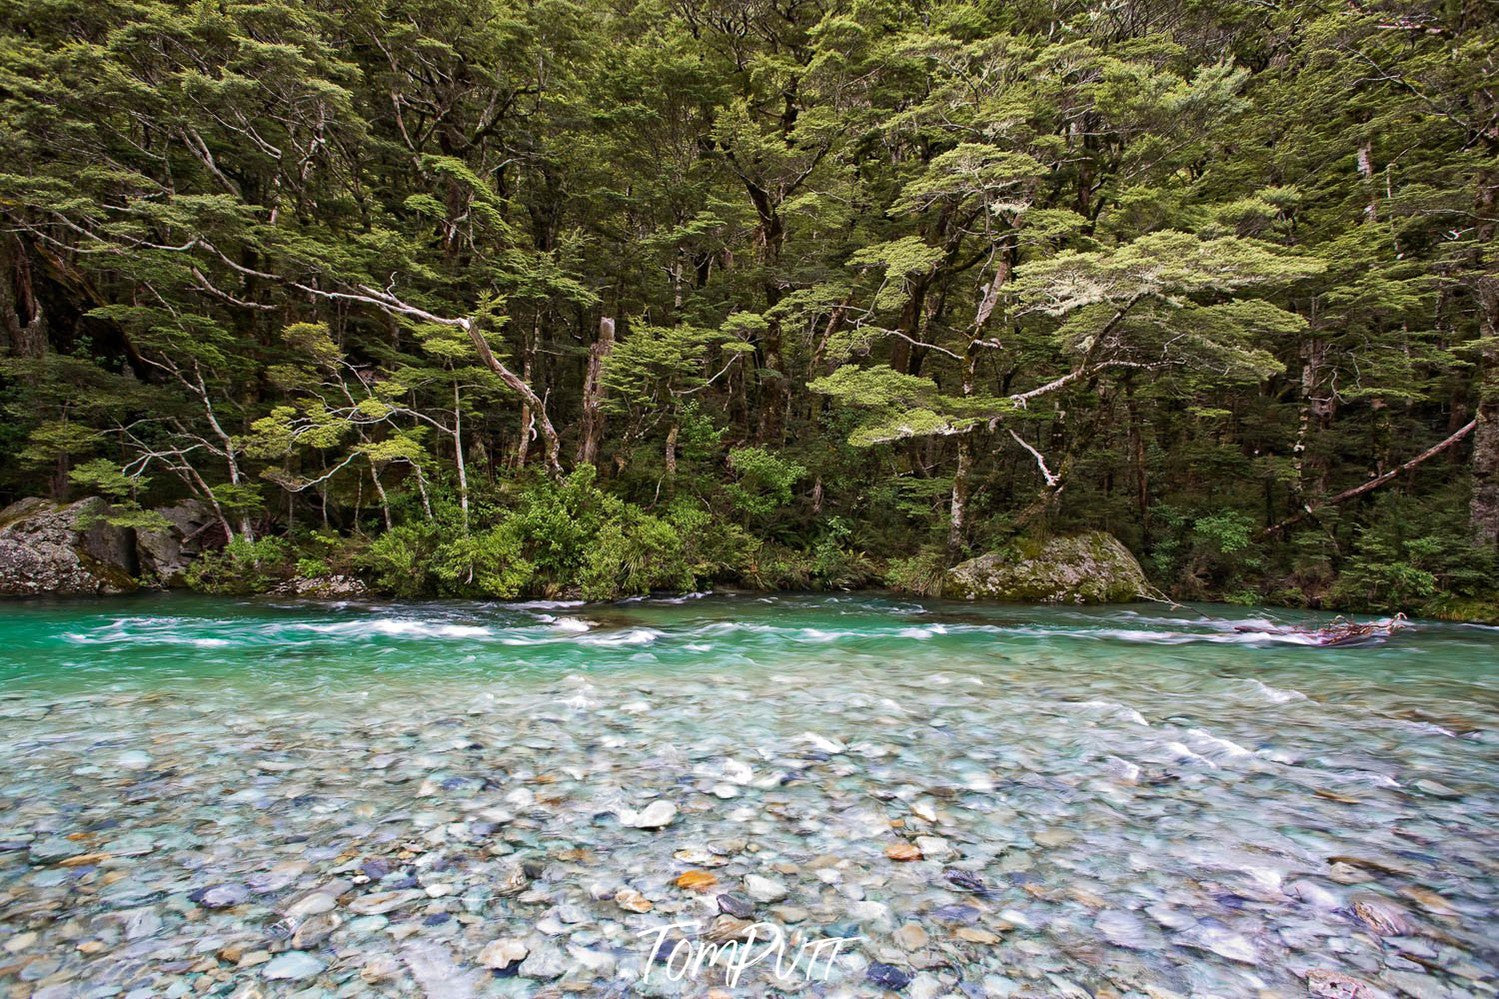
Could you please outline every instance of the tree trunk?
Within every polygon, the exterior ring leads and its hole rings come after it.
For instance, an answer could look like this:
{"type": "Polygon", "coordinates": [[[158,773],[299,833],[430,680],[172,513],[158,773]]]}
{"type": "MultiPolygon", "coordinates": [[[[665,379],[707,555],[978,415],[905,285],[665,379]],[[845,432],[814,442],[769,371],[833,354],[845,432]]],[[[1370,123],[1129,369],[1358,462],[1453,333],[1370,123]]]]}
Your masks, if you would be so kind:
{"type": "Polygon", "coordinates": [[[610,317],[601,317],[598,337],[590,348],[583,390],[582,418],[577,459],[578,464],[596,464],[598,453],[606,422],[602,407],[606,392],[603,380],[603,369],[606,359],[612,351],[615,340],[615,320],[610,317]]]}
{"type": "Polygon", "coordinates": [[[0,350],[19,357],[38,358],[44,355],[47,342],[47,329],[45,316],[35,295],[29,262],[24,247],[17,238],[0,238],[0,350]]]}
{"type": "Polygon", "coordinates": [[[679,428],[674,421],[668,431],[665,442],[664,459],[665,470],[667,477],[674,477],[677,470],[677,444],[679,428]]]}
{"type": "Polygon", "coordinates": [[[1311,497],[1318,497],[1326,492],[1326,470],[1321,458],[1308,459],[1307,452],[1316,431],[1325,429],[1331,418],[1333,400],[1329,397],[1319,397],[1325,364],[1326,344],[1321,339],[1311,338],[1302,344],[1302,369],[1300,383],[1301,403],[1296,443],[1293,448],[1293,469],[1295,473],[1295,488],[1300,506],[1310,505],[1311,497]]]}
{"type": "Polygon", "coordinates": [[[790,405],[789,382],[784,364],[782,327],[778,317],[769,316],[763,338],[764,364],[770,375],[761,374],[761,416],[759,436],[762,441],[771,444],[781,444],[784,440],[786,416],[790,405]]]}
{"type": "Polygon", "coordinates": [[[1473,529],[1478,539],[1491,545],[1499,545],[1499,275],[1487,275],[1479,280],[1477,289],[1482,315],[1481,333],[1484,343],[1480,368],[1479,395],[1471,470],[1472,490],[1470,517],[1473,529]]]}
{"type": "Polygon", "coordinates": [[[1356,166],[1366,191],[1367,201],[1364,211],[1365,218],[1370,221],[1377,221],[1379,217],[1378,206],[1378,190],[1374,178],[1374,173],[1372,143],[1366,139],[1359,147],[1356,154],[1356,166]]]}
{"type": "Polygon", "coordinates": [[[388,532],[394,527],[390,510],[389,499],[373,460],[370,462],[372,483],[379,502],[385,528],[388,532]]]}
{"type": "Polygon", "coordinates": [[[1132,460],[1134,465],[1137,508],[1142,530],[1149,530],[1149,490],[1145,450],[1141,420],[1133,389],[1133,379],[1127,378],[1125,382],[1126,406],[1129,419],[1129,436],[1132,460]]]}
{"type": "MultiPolygon", "coordinates": [[[[963,359],[961,390],[965,399],[976,392],[978,360],[982,349],[989,345],[982,336],[998,301],[1002,287],[1008,282],[1013,270],[1013,240],[1007,235],[999,244],[995,273],[992,279],[984,286],[963,359]]],[[[957,458],[950,500],[950,525],[948,541],[949,556],[955,560],[962,551],[965,537],[968,503],[971,492],[971,479],[974,456],[973,434],[981,432],[977,427],[959,437],[957,458]]]]}
{"type": "Polygon", "coordinates": [[[961,554],[965,538],[966,516],[971,487],[970,483],[973,455],[972,432],[959,435],[957,442],[958,451],[950,502],[950,525],[947,548],[951,559],[956,560],[961,554]]]}
{"type": "Polygon", "coordinates": [[[1479,421],[1475,418],[1447,438],[1400,465],[1381,474],[1372,477],[1362,484],[1343,491],[1315,507],[1308,506],[1293,516],[1263,531],[1261,536],[1268,536],[1282,531],[1314,515],[1318,510],[1337,505],[1369,492],[1454,446],[1476,428],[1479,421]]]}
{"type": "MultiPolygon", "coordinates": [[[[1491,545],[1499,545],[1499,271],[1492,262],[1485,265],[1480,258],[1478,266],[1483,267],[1474,286],[1480,312],[1480,336],[1483,343],[1479,375],[1479,395],[1471,470],[1472,488],[1470,519],[1476,538],[1491,545]]],[[[1499,220],[1499,170],[1489,169],[1479,176],[1476,215],[1481,221],[1476,233],[1478,246],[1487,247],[1492,243],[1499,220]]]]}
{"type": "Polygon", "coordinates": [[[455,454],[455,468],[457,477],[463,530],[466,535],[469,528],[469,489],[462,431],[461,402],[460,388],[454,383],[454,419],[452,435],[455,454]]]}
{"type": "Polygon", "coordinates": [[[544,402],[531,387],[530,346],[526,348],[522,374],[518,376],[495,357],[478,325],[470,322],[465,327],[482,361],[513,391],[523,399],[521,443],[517,458],[517,468],[524,467],[533,419],[543,439],[548,471],[555,475],[561,475],[560,452],[560,440],[546,412],[544,402]]]}

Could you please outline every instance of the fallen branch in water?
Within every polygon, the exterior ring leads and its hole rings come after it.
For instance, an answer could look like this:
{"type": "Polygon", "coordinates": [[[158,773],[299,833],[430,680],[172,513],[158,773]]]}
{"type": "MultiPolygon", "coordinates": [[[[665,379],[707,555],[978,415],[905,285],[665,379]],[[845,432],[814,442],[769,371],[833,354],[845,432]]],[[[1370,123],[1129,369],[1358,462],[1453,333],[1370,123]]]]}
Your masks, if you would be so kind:
{"type": "Polygon", "coordinates": [[[1405,472],[1414,468],[1458,443],[1476,427],[1477,422],[1475,418],[1444,440],[1397,467],[1345,491],[1314,507],[1308,506],[1295,515],[1262,531],[1261,536],[1266,537],[1280,532],[1314,515],[1320,510],[1337,505],[1371,491],[1405,472]]]}

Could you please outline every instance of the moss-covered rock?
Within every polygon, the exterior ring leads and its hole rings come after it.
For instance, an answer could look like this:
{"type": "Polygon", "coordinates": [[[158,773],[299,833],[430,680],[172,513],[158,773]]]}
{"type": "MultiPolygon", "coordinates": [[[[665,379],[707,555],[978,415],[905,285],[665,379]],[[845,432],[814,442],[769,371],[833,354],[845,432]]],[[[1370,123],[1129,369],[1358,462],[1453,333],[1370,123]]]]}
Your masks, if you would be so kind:
{"type": "Polygon", "coordinates": [[[66,505],[28,497],[0,511],[0,596],[63,595],[97,595],[127,592],[136,588],[134,546],[129,532],[109,525],[104,517],[108,507],[101,499],[88,499],[66,505]]]}
{"type": "Polygon", "coordinates": [[[942,595],[954,599],[975,599],[1035,603],[1096,603],[1129,602],[1145,595],[1149,585],[1138,562],[1123,544],[1111,535],[1099,531],[1043,541],[1018,542],[1006,550],[990,553],[957,565],[947,572],[942,595]]]}

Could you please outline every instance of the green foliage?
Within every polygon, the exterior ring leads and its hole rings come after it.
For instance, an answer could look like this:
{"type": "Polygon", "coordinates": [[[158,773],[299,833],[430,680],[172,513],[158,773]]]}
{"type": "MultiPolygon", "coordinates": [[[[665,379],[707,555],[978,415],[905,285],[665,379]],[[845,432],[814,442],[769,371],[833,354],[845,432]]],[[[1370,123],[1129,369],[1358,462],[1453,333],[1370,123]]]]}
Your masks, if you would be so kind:
{"type": "Polygon", "coordinates": [[[263,593],[291,576],[295,568],[292,548],[285,539],[272,537],[252,541],[238,537],[229,541],[223,549],[201,556],[186,572],[186,582],[190,588],[206,593],[240,595],[263,593]]]}
{"type": "Polygon", "coordinates": [[[74,467],[69,473],[69,478],[72,483],[93,493],[116,501],[125,500],[148,486],[149,480],[142,476],[130,476],[125,474],[116,463],[107,459],[99,458],[74,467]]]}
{"type": "Polygon", "coordinates": [[[1249,547],[1255,525],[1252,519],[1240,511],[1228,510],[1219,513],[1196,518],[1192,526],[1193,534],[1204,547],[1210,548],[1223,555],[1232,555],[1249,547]]]}
{"type": "Polygon", "coordinates": [[[885,585],[896,592],[922,597],[934,597],[940,595],[947,568],[946,558],[940,550],[928,548],[907,557],[894,559],[888,563],[884,576],[885,585]]]}
{"type": "Polygon", "coordinates": [[[512,599],[523,593],[534,572],[534,566],[522,556],[522,539],[504,525],[481,533],[461,535],[438,546],[428,567],[438,582],[440,591],[447,595],[512,599]]]}
{"type": "Polygon", "coordinates": [[[379,535],[357,556],[356,563],[369,582],[378,592],[397,598],[412,598],[430,595],[429,567],[433,564],[436,551],[440,546],[438,530],[432,523],[402,524],[379,535]]]}
{"type": "Polygon", "coordinates": [[[1437,595],[1493,601],[1499,593],[1499,552],[1476,543],[1459,518],[1431,514],[1410,501],[1393,497],[1380,501],[1371,524],[1359,531],[1350,556],[1341,568],[1331,595],[1338,605],[1351,610],[1417,613],[1437,595]]]}
{"type": "Polygon", "coordinates": [[[728,487],[728,492],[736,508],[747,517],[754,519],[766,518],[792,502],[792,486],[807,473],[804,466],[785,459],[762,447],[741,447],[729,451],[728,463],[736,478],[728,487]]]}
{"type": "Polygon", "coordinates": [[[301,557],[296,560],[294,568],[296,576],[301,579],[315,579],[328,576],[333,572],[330,565],[325,559],[314,557],[301,557]]]}
{"type": "Polygon", "coordinates": [[[48,465],[62,458],[88,453],[94,450],[102,440],[101,434],[88,426],[66,421],[49,421],[39,425],[30,432],[26,447],[21,450],[18,457],[22,463],[30,467],[40,467],[48,465]]]}
{"type": "Polygon", "coordinates": [[[635,513],[607,522],[594,540],[581,574],[582,596],[590,600],[611,600],[628,595],[649,593],[653,590],[691,590],[697,579],[686,563],[682,537],[669,522],[646,514],[635,513]]]}

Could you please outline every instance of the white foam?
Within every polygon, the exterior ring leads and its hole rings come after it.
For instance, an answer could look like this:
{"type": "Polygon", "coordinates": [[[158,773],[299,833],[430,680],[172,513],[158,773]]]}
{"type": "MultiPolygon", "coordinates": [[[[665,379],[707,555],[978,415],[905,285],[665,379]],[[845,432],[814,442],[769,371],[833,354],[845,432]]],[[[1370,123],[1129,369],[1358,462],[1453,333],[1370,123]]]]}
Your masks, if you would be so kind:
{"type": "Polygon", "coordinates": [[[649,628],[635,628],[622,631],[590,634],[585,640],[591,644],[609,646],[622,646],[645,645],[653,643],[661,636],[662,632],[649,628]]]}
{"type": "Polygon", "coordinates": [[[797,637],[808,641],[825,642],[830,642],[855,635],[857,632],[843,631],[831,631],[815,628],[801,628],[797,637]]]}
{"type": "Polygon", "coordinates": [[[1086,710],[1091,713],[1114,716],[1138,725],[1149,727],[1148,721],[1136,710],[1125,705],[1101,700],[1090,700],[1076,703],[1076,707],[1086,710]]]}
{"type": "Polygon", "coordinates": [[[923,626],[916,626],[904,628],[897,633],[899,637],[923,640],[937,636],[948,634],[948,630],[945,626],[938,624],[923,626]]]}
{"type": "Polygon", "coordinates": [[[1251,751],[1240,745],[1229,740],[1215,736],[1203,729],[1189,729],[1187,734],[1194,742],[1200,751],[1207,753],[1217,753],[1230,757],[1245,757],[1253,755],[1251,751]]]}
{"type": "Polygon", "coordinates": [[[1248,682],[1273,703],[1284,703],[1308,700],[1308,696],[1295,689],[1284,689],[1273,687],[1256,679],[1250,678],[1248,682]]]}
{"type": "Polygon", "coordinates": [[[491,629],[483,626],[393,618],[375,618],[371,619],[319,624],[310,623],[295,625],[298,629],[308,630],[321,634],[358,636],[364,634],[372,634],[390,637],[437,638],[482,638],[492,634],[491,629]]]}

